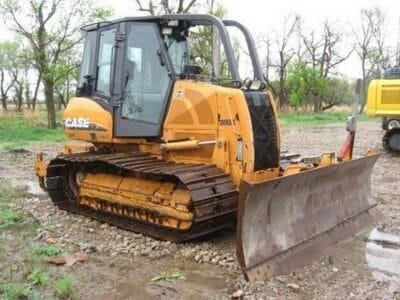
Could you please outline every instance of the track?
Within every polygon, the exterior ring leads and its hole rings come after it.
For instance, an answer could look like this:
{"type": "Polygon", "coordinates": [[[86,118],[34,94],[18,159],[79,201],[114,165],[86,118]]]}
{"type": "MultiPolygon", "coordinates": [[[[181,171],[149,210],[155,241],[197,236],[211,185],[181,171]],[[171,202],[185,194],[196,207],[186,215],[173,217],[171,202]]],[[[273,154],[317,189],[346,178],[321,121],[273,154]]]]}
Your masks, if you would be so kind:
{"type": "Polygon", "coordinates": [[[108,154],[84,153],[61,155],[51,161],[48,167],[46,183],[49,195],[55,205],[64,210],[100,220],[125,229],[145,234],[159,239],[177,242],[193,239],[219,230],[234,225],[236,215],[238,196],[238,192],[229,176],[214,165],[173,163],[165,161],[141,152],[128,152],[130,153],[108,154]],[[174,183],[181,188],[189,190],[192,197],[192,208],[195,216],[193,225],[190,229],[185,231],[158,226],[129,217],[125,217],[110,213],[110,205],[118,211],[131,211],[133,207],[127,207],[123,205],[104,201],[104,208],[109,210],[96,210],[84,205],[79,204],[70,186],[68,176],[70,168],[79,168],[91,173],[104,173],[135,177],[174,183]]]}

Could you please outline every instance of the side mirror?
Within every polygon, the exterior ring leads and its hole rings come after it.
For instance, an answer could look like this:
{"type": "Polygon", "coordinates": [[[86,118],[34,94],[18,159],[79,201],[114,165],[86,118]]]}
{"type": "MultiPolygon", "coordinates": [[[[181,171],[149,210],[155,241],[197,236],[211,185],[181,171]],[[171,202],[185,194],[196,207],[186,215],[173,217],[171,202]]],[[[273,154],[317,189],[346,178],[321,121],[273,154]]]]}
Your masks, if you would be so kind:
{"type": "Polygon", "coordinates": [[[82,86],[77,88],[76,94],[78,97],[85,96],[91,96],[93,87],[93,83],[95,79],[92,75],[88,74],[88,75],[83,76],[84,80],[82,84],[82,86]]]}
{"type": "Polygon", "coordinates": [[[203,69],[199,66],[191,65],[184,65],[183,74],[189,77],[193,76],[197,76],[201,74],[202,70],[203,69]]]}

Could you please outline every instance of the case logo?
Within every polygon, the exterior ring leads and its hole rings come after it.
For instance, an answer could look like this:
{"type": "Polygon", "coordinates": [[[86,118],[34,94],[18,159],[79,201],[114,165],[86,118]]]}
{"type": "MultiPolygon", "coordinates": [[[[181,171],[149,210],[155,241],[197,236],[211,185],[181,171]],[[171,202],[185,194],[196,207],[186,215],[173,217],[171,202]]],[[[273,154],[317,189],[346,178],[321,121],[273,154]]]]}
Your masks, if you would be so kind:
{"type": "Polygon", "coordinates": [[[86,117],[78,117],[76,118],[68,118],[64,119],[64,129],[80,130],[99,131],[107,131],[107,129],[101,125],[94,123],[91,122],[90,118],[86,117]]]}
{"type": "Polygon", "coordinates": [[[90,119],[88,118],[80,117],[78,118],[66,118],[64,121],[64,128],[71,129],[89,129],[90,125],[90,119]]]}

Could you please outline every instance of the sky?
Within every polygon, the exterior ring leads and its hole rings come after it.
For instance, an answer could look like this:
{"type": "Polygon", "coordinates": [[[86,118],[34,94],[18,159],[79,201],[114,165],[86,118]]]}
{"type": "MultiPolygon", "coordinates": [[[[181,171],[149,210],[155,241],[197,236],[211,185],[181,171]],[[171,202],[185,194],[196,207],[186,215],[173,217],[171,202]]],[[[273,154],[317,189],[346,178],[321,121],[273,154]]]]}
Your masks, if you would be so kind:
{"type": "MultiPolygon", "coordinates": [[[[220,0],[220,3],[228,10],[227,18],[233,19],[239,21],[247,27],[252,33],[255,38],[265,36],[272,34],[273,30],[279,31],[283,26],[283,22],[286,16],[291,13],[299,14],[307,27],[316,31],[322,27],[322,23],[327,19],[333,22],[337,22],[348,28],[356,26],[362,8],[370,8],[377,6],[387,13],[388,43],[393,47],[397,47],[397,42],[400,38],[400,9],[399,0],[336,0],[332,1],[314,0],[283,0],[273,1],[251,0],[242,1],[236,0],[220,0]]],[[[117,17],[132,16],[137,14],[136,8],[134,0],[113,0],[111,5],[109,0],[101,0],[104,4],[112,7],[117,17]]],[[[350,59],[345,62],[338,68],[338,72],[344,73],[350,78],[355,78],[359,77],[361,72],[359,62],[355,54],[350,59]]],[[[349,45],[353,42],[351,37],[346,37],[349,45]]]]}
{"type": "MultiPolygon", "coordinates": [[[[227,18],[233,19],[239,21],[247,27],[252,33],[255,38],[260,37],[266,37],[272,34],[273,30],[279,31],[283,26],[284,19],[289,13],[299,14],[307,27],[316,31],[320,29],[324,20],[328,19],[333,22],[337,21],[344,26],[349,28],[356,26],[360,13],[360,9],[365,8],[370,8],[377,6],[387,13],[387,20],[388,42],[391,46],[395,48],[400,37],[400,9],[399,0],[336,0],[332,1],[314,0],[283,0],[273,1],[251,0],[242,1],[236,0],[220,0],[220,2],[227,10],[227,18]]],[[[135,0],[97,0],[98,3],[112,8],[116,17],[133,16],[140,14],[136,9],[135,0]]],[[[339,67],[338,71],[344,73],[350,78],[355,78],[360,76],[360,66],[355,54],[349,60],[345,62],[339,67]]],[[[0,29],[0,40],[9,39],[10,35],[2,26],[0,29]]],[[[349,46],[352,44],[352,37],[344,37],[349,46]]],[[[141,0],[145,3],[148,0],[141,0]]]]}

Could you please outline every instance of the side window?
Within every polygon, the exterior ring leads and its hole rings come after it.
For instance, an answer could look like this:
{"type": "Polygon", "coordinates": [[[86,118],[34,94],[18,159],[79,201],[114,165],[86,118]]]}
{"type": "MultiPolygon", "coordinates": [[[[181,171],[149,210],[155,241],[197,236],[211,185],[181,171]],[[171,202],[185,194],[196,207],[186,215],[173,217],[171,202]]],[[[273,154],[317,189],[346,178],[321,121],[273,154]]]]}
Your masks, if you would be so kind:
{"type": "Polygon", "coordinates": [[[165,65],[159,55],[161,44],[154,24],[147,24],[129,23],[128,28],[127,45],[124,66],[125,71],[124,74],[124,101],[122,105],[122,117],[127,119],[156,124],[160,123],[161,113],[165,104],[167,91],[169,82],[168,72],[165,65]]]}
{"type": "Polygon", "coordinates": [[[100,32],[99,51],[97,69],[97,86],[96,90],[97,92],[106,96],[110,96],[110,80],[113,69],[114,62],[112,61],[114,57],[113,56],[113,48],[115,44],[115,40],[116,28],[100,32]]]}
{"type": "Polygon", "coordinates": [[[90,76],[94,77],[93,73],[96,43],[96,39],[97,33],[94,31],[90,31],[92,32],[88,32],[85,39],[85,43],[82,60],[78,85],[80,87],[82,87],[85,80],[85,76],[90,76]]]}

